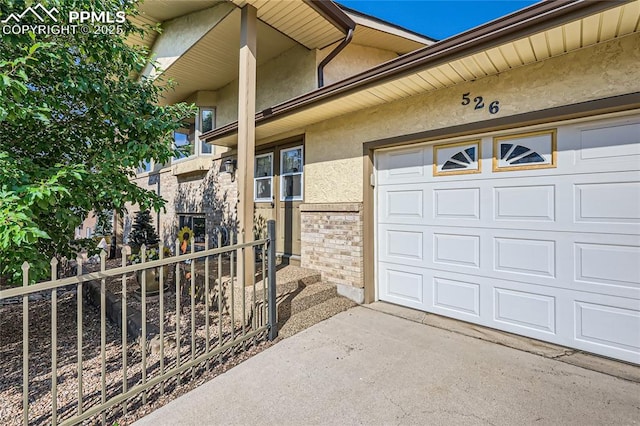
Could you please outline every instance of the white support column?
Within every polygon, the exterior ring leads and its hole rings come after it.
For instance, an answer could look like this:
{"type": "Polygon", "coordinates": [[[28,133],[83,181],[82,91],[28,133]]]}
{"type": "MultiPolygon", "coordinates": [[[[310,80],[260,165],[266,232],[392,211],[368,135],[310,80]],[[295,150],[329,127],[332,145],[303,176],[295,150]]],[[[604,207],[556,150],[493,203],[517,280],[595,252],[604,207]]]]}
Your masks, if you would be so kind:
{"type": "MultiPolygon", "coordinates": [[[[256,58],[257,10],[253,5],[245,5],[241,12],[241,34],[239,60],[238,130],[238,161],[237,165],[238,187],[238,210],[239,232],[244,232],[245,241],[253,241],[253,218],[254,214],[253,193],[255,145],[256,73],[256,58]]],[[[246,250],[244,262],[239,256],[238,272],[240,281],[246,284],[252,283],[252,276],[254,265],[254,250],[246,250]]]]}

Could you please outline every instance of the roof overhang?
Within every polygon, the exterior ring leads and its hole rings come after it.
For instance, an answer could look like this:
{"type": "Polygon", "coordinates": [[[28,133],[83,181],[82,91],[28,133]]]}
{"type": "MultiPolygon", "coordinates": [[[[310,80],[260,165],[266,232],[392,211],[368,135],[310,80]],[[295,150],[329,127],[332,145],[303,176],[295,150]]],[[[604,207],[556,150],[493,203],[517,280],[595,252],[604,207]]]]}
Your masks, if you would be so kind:
{"type": "Polygon", "coordinates": [[[320,49],[343,39],[348,30],[355,28],[355,22],[333,2],[326,0],[267,1],[261,0],[231,0],[237,7],[243,7],[248,4],[256,7],[258,19],[310,49],[320,49]]]}
{"type": "MultiPolygon", "coordinates": [[[[624,2],[572,0],[574,1],[541,2],[496,20],[380,65],[360,74],[266,109],[256,114],[256,139],[263,139],[362,109],[493,75],[537,62],[588,46],[607,41],[639,31],[640,0],[624,2]]],[[[207,133],[200,138],[215,145],[234,146],[237,142],[237,121],[207,133]]]]}
{"type": "Polygon", "coordinates": [[[356,23],[357,27],[352,40],[355,44],[377,48],[394,52],[401,54],[405,54],[423,48],[436,42],[438,40],[417,33],[346,7],[340,5],[347,15],[356,23]]]}
{"type": "MultiPolygon", "coordinates": [[[[331,1],[325,0],[300,0],[278,1],[250,0],[145,0],[140,3],[139,14],[129,18],[136,24],[147,27],[152,27],[156,25],[185,15],[203,10],[228,1],[240,8],[249,3],[257,8],[258,19],[269,25],[310,49],[325,47],[342,39],[347,32],[355,27],[355,22],[339,7],[331,1]]],[[[145,33],[145,37],[134,36],[131,41],[150,48],[157,37],[157,32],[150,30],[145,33]]]]}
{"type": "Polygon", "coordinates": [[[225,2],[225,0],[145,0],[140,3],[137,15],[128,17],[132,22],[139,27],[145,29],[143,38],[136,34],[129,37],[129,43],[144,46],[150,50],[159,33],[153,29],[157,25],[163,22],[206,9],[225,2]]]}
{"type": "Polygon", "coordinates": [[[216,90],[236,79],[238,70],[238,51],[240,44],[240,9],[248,4],[256,7],[258,20],[258,66],[298,44],[310,49],[321,49],[344,39],[349,30],[355,28],[355,22],[333,2],[324,0],[301,0],[279,1],[251,0],[146,0],[141,4],[139,14],[129,18],[136,24],[148,29],[143,37],[132,35],[129,43],[143,45],[151,50],[159,35],[152,28],[177,19],[190,19],[189,14],[206,13],[212,9],[232,5],[231,11],[182,54],[170,60],[170,64],[153,78],[160,77],[156,84],[163,85],[172,79],[178,83],[170,90],[165,92],[161,104],[169,104],[181,101],[197,90],[216,90]]]}
{"type": "MultiPolygon", "coordinates": [[[[225,86],[237,78],[239,65],[240,28],[241,10],[235,7],[232,11],[161,74],[161,84],[170,80],[175,80],[178,84],[163,93],[162,104],[172,104],[183,100],[195,91],[206,90],[216,90],[225,86]]],[[[259,20],[257,26],[257,65],[262,64],[295,46],[295,42],[288,37],[259,20]]]]}

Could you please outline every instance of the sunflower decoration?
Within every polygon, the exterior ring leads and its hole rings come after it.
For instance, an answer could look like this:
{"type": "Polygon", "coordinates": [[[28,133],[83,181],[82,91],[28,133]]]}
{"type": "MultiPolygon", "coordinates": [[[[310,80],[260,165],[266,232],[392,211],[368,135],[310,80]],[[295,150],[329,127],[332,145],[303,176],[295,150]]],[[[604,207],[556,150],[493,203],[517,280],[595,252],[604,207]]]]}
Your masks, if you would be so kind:
{"type": "Polygon", "coordinates": [[[180,247],[181,251],[183,254],[187,252],[187,248],[193,235],[193,231],[187,226],[185,226],[179,230],[178,235],[178,239],[181,243],[180,247]]]}

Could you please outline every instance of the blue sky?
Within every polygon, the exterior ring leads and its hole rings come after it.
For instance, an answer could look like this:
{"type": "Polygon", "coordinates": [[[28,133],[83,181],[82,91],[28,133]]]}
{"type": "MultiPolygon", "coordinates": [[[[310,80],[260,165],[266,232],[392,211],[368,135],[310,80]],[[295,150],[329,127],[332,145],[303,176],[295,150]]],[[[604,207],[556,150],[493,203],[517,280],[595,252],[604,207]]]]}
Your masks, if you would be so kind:
{"type": "Polygon", "coordinates": [[[538,1],[504,0],[486,1],[482,0],[338,0],[339,3],[356,10],[376,17],[433,38],[444,39],[492,20],[528,6],[538,1]]]}

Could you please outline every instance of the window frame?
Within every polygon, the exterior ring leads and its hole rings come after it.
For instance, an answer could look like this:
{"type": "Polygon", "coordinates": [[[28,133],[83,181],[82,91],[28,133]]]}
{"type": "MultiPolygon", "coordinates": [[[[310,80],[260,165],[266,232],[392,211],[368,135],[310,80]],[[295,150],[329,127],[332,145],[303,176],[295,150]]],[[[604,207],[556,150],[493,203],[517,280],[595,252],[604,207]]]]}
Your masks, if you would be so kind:
{"type": "Polygon", "coordinates": [[[195,240],[195,251],[201,251],[205,249],[205,238],[207,234],[207,221],[206,214],[202,213],[177,213],[178,227],[178,231],[185,226],[189,227],[193,233],[193,236],[195,240]],[[196,240],[195,230],[193,224],[194,218],[202,219],[204,222],[204,230],[201,241],[196,240]],[[189,219],[191,226],[184,224],[187,220],[181,220],[182,218],[189,219]],[[183,225],[181,227],[180,225],[182,221],[183,225]]]}
{"type": "Polygon", "coordinates": [[[279,195],[280,201],[304,201],[304,145],[298,145],[296,146],[280,150],[280,173],[279,178],[280,182],[279,189],[280,193],[279,195]],[[300,150],[301,160],[301,170],[298,172],[289,172],[287,173],[283,172],[284,168],[284,156],[286,152],[300,150]],[[292,177],[300,174],[300,196],[284,196],[285,177],[292,177]]]}
{"type": "Polygon", "coordinates": [[[147,173],[149,173],[153,171],[155,167],[155,162],[152,160],[143,160],[136,170],[136,174],[141,175],[147,173]]]}
{"type": "MultiPolygon", "coordinates": [[[[495,172],[543,169],[552,168],[557,168],[557,128],[529,132],[519,133],[501,136],[497,136],[493,138],[493,166],[492,171],[495,172]],[[523,163],[518,165],[500,166],[501,155],[500,150],[502,143],[508,143],[517,144],[510,141],[531,137],[542,136],[545,135],[550,136],[550,158],[548,163],[523,163]]],[[[531,149],[531,152],[543,156],[538,151],[531,149]]]]}
{"type": "Polygon", "coordinates": [[[274,171],[274,152],[268,152],[270,153],[260,154],[255,156],[254,165],[254,198],[253,196],[254,202],[274,202],[274,189],[273,185],[274,171]],[[270,175],[266,176],[257,176],[258,158],[270,157],[270,175]],[[257,184],[259,180],[263,181],[267,179],[269,179],[270,185],[270,194],[268,198],[258,198],[257,184]]]}
{"type": "Polygon", "coordinates": [[[193,159],[202,156],[211,156],[215,155],[215,149],[213,145],[210,145],[200,139],[200,137],[204,132],[202,128],[203,118],[203,112],[212,112],[212,129],[216,129],[217,109],[213,106],[199,106],[197,114],[195,115],[193,123],[190,123],[189,128],[182,128],[174,131],[174,147],[175,145],[175,134],[177,133],[186,134],[188,145],[192,147],[193,153],[187,156],[179,158],[173,157],[171,161],[172,164],[193,159]],[[209,147],[211,152],[204,152],[204,147],[209,147]],[[193,135],[193,141],[188,140],[193,135]]]}
{"type": "MultiPolygon", "coordinates": [[[[467,140],[460,142],[439,144],[433,146],[433,176],[447,176],[452,175],[473,174],[482,173],[482,139],[474,139],[472,140],[467,140]],[[461,148],[474,146],[476,150],[476,158],[475,162],[477,164],[477,168],[466,168],[447,170],[441,170],[438,155],[438,151],[448,148],[455,148],[460,147],[461,151],[465,151],[461,148]]],[[[447,158],[442,164],[444,166],[451,158],[447,158]]],[[[474,163],[469,163],[470,165],[474,163]]]]}
{"type": "MultiPolygon", "coordinates": [[[[191,144],[189,140],[189,129],[183,128],[181,128],[173,131],[173,140],[174,138],[173,144],[175,148],[182,145],[177,145],[176,142],[176,135],[177,133],[182,134],[186,136],[187,146],[191,146],[191,144]]],[[[175,163],[188,160],[195,157],[195,153],[193,154],[187,155],[183,157],[178,158],[176,157],[172,157],[171,162],[172,164],[175,163]]],[[[195,144],[193,148],[196,148],[195,144]]]]}
{"type": "MultiPolygon", "coordinates": [[[[199,141],[199,136],[205,133],[202,127],[203,121],[203,114],[206,110],[212,113],[212,117],[211,130],[216,129],[216,120],[217,116],[216,111],[216,107],[205,106],[203,107],[199,107],[197,128],[199,132],[196,137],[199,141]]],[[[214,155],[214,147],[201,140],[199,145],[195,156],[200,156],[198,155],[207,156],[214,155]],[[211,152],[203,152],[205,146],[209,146],[211,152]]]]}

